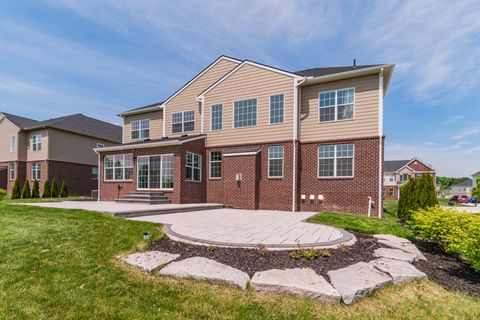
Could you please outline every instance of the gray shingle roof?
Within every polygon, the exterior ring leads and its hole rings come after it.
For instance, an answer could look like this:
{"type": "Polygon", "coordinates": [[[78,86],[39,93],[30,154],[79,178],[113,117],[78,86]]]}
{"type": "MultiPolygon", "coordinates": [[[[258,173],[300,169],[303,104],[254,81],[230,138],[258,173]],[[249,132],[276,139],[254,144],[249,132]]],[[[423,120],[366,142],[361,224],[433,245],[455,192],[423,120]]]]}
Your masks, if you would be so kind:
{"type": "Polygon", "coordinates": [[[294,73],[302,76],[311,77],[309,76],[317,77],[322,76],[339,73],[345,72],[362,69],[378,66],[380,65],[378,64],[376,65],[369,65],[349,66],[331,67],[327,67],[313,68],[294,72],[294,73]]]}
{"type": "Polygon", "coordinates": [[[401,168],[407,164],[412,160],[410,159],[408,160],[394,160],[384,161],[384,171],[387,172],[394,172],[401,168]]]}
{"type": "Polygon", "coordinates": [[[158,106],[162,105],[164,101],[159,101],[161,102],[151,104],[149,105],[144,106],[135,108],[134,109],[130,109],[126,111],[122,112],[124,113],[133,112],[131,111],[136,111],[149,108],[156,106],[158,106]]]}
{"type": "Polygon", "coordinates": [[[33,126],[39,123],[39,121],[38,121],[24,117],[19,116],[3,112],[1,112],[7,119],[17,126],[22,129],[28,127],[33,126]]]}
{"type": "Polygon", "coordinates": [[[473,187],[473,180],[469,179],[467,180],[466,180],[462,182],[460,182],[456,184],[451,185],[451,187],[473,187]]]}

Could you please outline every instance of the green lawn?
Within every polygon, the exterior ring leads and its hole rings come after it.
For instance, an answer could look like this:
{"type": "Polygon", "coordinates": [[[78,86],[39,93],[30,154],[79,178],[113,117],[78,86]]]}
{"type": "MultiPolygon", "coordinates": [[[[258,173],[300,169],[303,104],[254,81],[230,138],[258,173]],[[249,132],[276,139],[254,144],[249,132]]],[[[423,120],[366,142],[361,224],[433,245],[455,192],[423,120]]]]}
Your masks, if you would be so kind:
{"type": "Polygon", "coordinates": [[[413,233],[406,227],[400,223],[397,217],[397,201],[393,200],[386,200],[384,203],[384,216],[381,220],[375,217],[371,218],[342,213],[328,212],[322,212],[310,218],[309,221],[312,222],[335,226],[350,231],[371,234],[390,234],[411,239],[413,238],[413,233]]]}
{"type": "Polygon", "coordinates": [[[155,224],[125,220],[87,211],[44,208],[5,204],[0,204],[0,319],[262,319],[454,319],[479,319],[480,300],[458,293],[449,292],[428,281],[388,287],[351,306],[336,305],[332,306],[286,296],[259,294],[250,289],[246,291],[227,286],[189,280],[180,280],[148,274],[126,267],[116,259],[117,255],[145,248],[146,243],[142,238],[143,231],[152,231],[157,239],[161,235],[155,224]]]}
{"type": "Polygon", "coordinates": [[[80,196],[70,196],[67,198],[37,198],[17,199],[11,199],[9,195],[8,195],[0,199],[0,202],[9,203],[35,203],[54,202],[58,202],[71,200],[88,199],[90,199],[88,197],[80,196]]]}

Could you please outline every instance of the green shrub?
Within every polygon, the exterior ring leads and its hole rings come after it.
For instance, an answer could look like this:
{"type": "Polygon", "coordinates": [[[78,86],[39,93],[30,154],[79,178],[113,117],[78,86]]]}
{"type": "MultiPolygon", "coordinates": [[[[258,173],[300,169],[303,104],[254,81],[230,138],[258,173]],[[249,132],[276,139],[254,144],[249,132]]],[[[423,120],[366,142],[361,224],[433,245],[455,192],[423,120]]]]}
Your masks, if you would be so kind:
{"type": "Polygon", "coordinates": [[[39,198],[40,196],[39,187],[39,183],[36,179],[33,184],[32,189],[31,198],[39,198]]]}
{"type": "Polygon", "coordinates": [[[428,174],[424,174],[418,179],[411,179],[400,188],[400,198],[398,204],[398,217],[404,221],[409,221],[413,213],[420,209],[425,209],[439,205],[438,204],[438,200],[436,194],[433,178],[428,174]]]}
{"type": "Polygon", "coordinates": [[[23,186],[22,193],[21,192],[21,197],[22,199],[26,199],[31,198],[31,193],[30,184],[28,180],[26,180],[23,186]]]}
{"type": "Polygon", "coordinates": [[[42,198],[50,198],[51,196],[51,186],[49,181],[47,179],[44,183],[44,187],[43,191],[42,198]]]}
{"type": "Polygon", "coordinates": [[[21,195],[20,190],[19,180],[17,179],[16,179],[13,186],[12,192],[11,199],[20,199],[21,195]]]}
{"type": "Polygon", "coordinates": [[[58,187],[57,183],[55,179],[53,179],[51,186],[51,197],[54,198],[58,198],[59,194],[58,191],[58,187]]]}
{"type": "Polygon", "coordinates": [[[7,194],[7,190],[2,188],[0,188],[0,202],[7,194]]]}
{"type": "Polygon", "coordinates": [[[309,249],[300,249],[293,251],[290,253],[290,257],[295,260],[299,260],[299,259],[303,258],[306,260],[313,260],[317,258],[318,256],[318,250],[311,248],[309,249]]]}
{"type": "Polygon", "coordinates": [[[413,214],[409,223],[414,231],[420,237],[432,241],[439,242],[447,253],[455,253],[459,254],[461,258],[472,266],[475,270],[480,272],[480,216],[464,212],[458,212],[453,209],[445,210],[437,206],[426,210],[420,209],[413,214]]]}
{"type": "Polygon", "coordinates": [[[64,179],[61,186],[60,197],[63,198],[67,198],[68,196],[68,188],[67,184],[65,180],[64,179]]]}

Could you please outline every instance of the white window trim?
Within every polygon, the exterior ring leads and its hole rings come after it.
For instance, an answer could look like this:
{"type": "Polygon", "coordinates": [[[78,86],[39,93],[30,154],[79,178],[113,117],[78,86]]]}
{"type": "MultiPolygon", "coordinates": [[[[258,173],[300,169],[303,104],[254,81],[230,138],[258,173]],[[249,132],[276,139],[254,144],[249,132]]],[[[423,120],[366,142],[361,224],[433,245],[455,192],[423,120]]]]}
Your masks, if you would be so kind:
{"type": "Polygon", "coordinates": [[[15,162],[11,162],[9,163],[9,167],[8,171],[9,170],[8,174],[9,176],[9,180],[11,181],[15,180],[15,162]],[[13,177],[12,174],[12,163],[13,165],[13,177]]]}
{"type": "Polygon", "coordinates": [[[41,177],[41,163],[35,163],[37,162],[33,163],[32,162],[31,169],[31,181],[36,181],[34,180],[40,181],[41,177]],[[38,165],[38,170],[35,170],[34,172],[34,165],[38,165]],[[40,177],[37,178],[37,174],[39,173],[40,177]]]}
{"type": "Polygon", "coordinates": [[[322,123],[341,122],[346,121],[350,121],[355,119],[356,107],[356,92],[355,87],[349,87],[347,88],[343,88],[324,91],[319,92],[317,97],[318,101],[317,106],[317,122],[321,124],[322,123]],[[352,118],[348,119],[345,119],[337,120],[338,116],[338,105],[337,101],[338,91],[343,90],[350,90],[348,89],[352,89],[354,90],[353,97],[353,109],[352,118]],[[328,92],[332,92],[333,91],[335,92],[335,96],[334,115],[334,120],[322,121],[320,121],[320,109],[323,108],[330,108],[333,106],[325,107],[320,107],[320,94],[328,92]]]}
{"type": "MultiPolygon", "coordinates": [[[[125,156],[128,155],[132,155],[132,169],[133,169],[135,165],[134,164],[133,154],[127,153],[125,154],[119,154],[105,155],[103,161],[104,172],[103,181],[106,182],[116,182],[129,181],[133,181],[133,176],[132,174],[132,179],[115,179],[115,166],[112,167],[113,171],[113,179],[107,180],[106,177],[106,169],[107,169],[105,165],[105,157],[112,157],[120,155],[124,156],[123,157],[123,163],[125,163],[125,156]]],[[[123,168],[123,172],[122,176],[125,177],[125,169],[131,167],[125,167],[125,165],[123,165],[122,170],[123,168]]]]}
{"type": "Polygon", "coordinates": [[[269,179],[283,179],[284,177],[285,159],[285,147],[280,145],[278,146],[272,146],[268,147],[267,154],[268,161],[267,170],[267,175],[269,179]],[[270,176],[270,160],[272,159],[282,159],[282,175],[280,176],[270,176]],[[281,158],[270,158],[269,149],[272,147],[282,147],[283,149],[283,157],[281,158]]]}
{"type": "Polygon", "coordinates": [[[15,153],[17,150],[17,135],[16,137],[15,135],[10,137],[10,151],[11,153],[15,153]]]}
{"type": "Polygon", "coordinates": [[[223,130],[223,104],[212,104],[210,108],[210,131],[219,131],[223,130]],[[221,125],[221,129],[213,129],[213,120],[212,122],[213,116],[213,107],[220,105],[221,107],[222,112],[221,125]]]}
{"type": "MultiPolygon", "coordinates": [[[[201,183],[202,181],[202,156],[198,154],[191,152],[186,152],[186,156],[189,154],[195,155],[199,157],[199,164],[200,176],[198,182],[197,180],[193,180],[193,172],[192,174],[192,178],[191,180],[187,179],[184,180],[190,182],[194,182],[201,183]]],[[[185,167],[187,168],[191,168],[192,170],[196,168],[197,167],[189,166],[188,167],[187,162],[185,162],[185,167]]]]}
{"type": "MultiPolygon", "coordinates": [[[[137,158],[137,162],[139,157],[140,158],[148,158],[148,163],[150,168],[150,157],[158,156],[162,157],[162,159],[160,163],[160,186],[162,186],[163,170],[163,156],[170,156],[174,157],[174,154],[171,153],[167,154],[158,154],[139,156],[137,158]]],[[[168,191],[172,191],[175,189],[173,188],[161,188],[163,187],[157,188],[141,188],[138,186],[139,182],[138,175],[139,169],[138,162],[137,163],[137,168],[136,172],[137,176],[137,181],[136,186],[137,190],[157,190],[168,191]]]]}
{"type": "MultiPolygon", "coordinates": [[[[195,110],[185,110],[187,111],[172,112],[171,115],[171,130],[172,134],[178,134],[188,132],[194,132],[195,130],[195,110]],[[178,114],[180,113],[182,115],[181,122],[178,122],[182,124],[182,131],[180,132],[173,132],[173,124],[174,126],[173,120],[173,116],[174,114],[178,114]],[[193,121],[187,121],[189,122],[193,122],[194,124],[194,130],[185,131],[185,113],[187,113],[188,112],[193,112],[193,121]]],[[[177,124],[179,123],[174,123],[177,124]]]]}
{"type": "Polygon", "coordinates": [[[32,135],[32,152],[41,151],[43,146],[42,145],[42,135],[40,134],[34,134],[36,135],[32,135]],[[36,138],[34,144],[34,137],[36,138]],[[37,147],[40,146],[40,148],[37,147]]]}
{"type": "Polygon", "coordinates": [[[232,102],[232,128],[235,129],[240,129],[256,127],[258,124],[258,117],[259,105],[259,101],[258,97],[251,97],[253,98],[249,98],[239,99],[232,102]],[[235,127],[235,102],[237,102],[249,100],[253,100],[254,98],[256,101],[257,110],[256,111],[256,124],[254,125],[239,127],[235,127]]]}
{"type": "Polygon", "coordinates": [[[140,120],[134,120],[130,122],[130,136],[131,140],[139,140],[146,139],[150,137],[150,119],[142,119],[140,120]],[[149,135],[143,138],[141,134],[143,130],[145,130],[148,129],[149,131],[149,135]],[[137,138],[132,138],[132,134],[134,131],[138,131],[139,133],[139,137],[137,138]],[[148,123],[148,127],[146,128],[142,128],[141,124],[145,121],[149,122],[148,123]],[[138,123],[138,130],[133,130],[133,123],[138,123]]]}
{"type": "MultiPolygon", "coordinates": [[[[273,94],[269,96],[268,100],[269,106],[268,105],[269,113],[269,125],[277,125],[284,124],[285,122],[285,94],[283,93],[279,93],[277,94],[273,94]],[[279,96],[277,95],[282,95],[283,97],[283,121],[281,122],[272,123],[271,120],[271,103],[270,101],[271,97],[275,96],[279,96]]],[[[258,111],[258,104],[257,106],[257,113],[258,111]]]]}
{"type": "Polygon", "coordinates": [[[220,150],[211,150],[209,153],[209,179],[212,180],[218,180],[222,179],[223,175],[223,152],[220,150]],[[211,175],[212,171],[211,164],[212,166],[211,155],[212,152],[220,152],[222,156],[221,160],[219,161],[212,161],[216,163],[220,162],[221,164],[221,166],[220,177],[212,177],[211,175]]]}
{"type": "MultiPolygon", "coordinates": [[[[355,144],[351,143],[341,143],[343,144],[327,145],[317,145],[317,179],[350,179],[355,177],[355,144]],[[339,145],[343,145],[345,144],[351,144],[353,145],[352,166],[352,175],[350,176],[337,176],[337,146],[339,145]],[[322,146],[334,146],[334,175],[332,176],[320,176],[319,173],[319,166],[320,161],[319,152],[319,147],[321,147],[322,146]]],[[[345,157],[340,157],[343,158],[345,157]]],[[[325,159],[327,158],[322,158],[325,159]]]]}

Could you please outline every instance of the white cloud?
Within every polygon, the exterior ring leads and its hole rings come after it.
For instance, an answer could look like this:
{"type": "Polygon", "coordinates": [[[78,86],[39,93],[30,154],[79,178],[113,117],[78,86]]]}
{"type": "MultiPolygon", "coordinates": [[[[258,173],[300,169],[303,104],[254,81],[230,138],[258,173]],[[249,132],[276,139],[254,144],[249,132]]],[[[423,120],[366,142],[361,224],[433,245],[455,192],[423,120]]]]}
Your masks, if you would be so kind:
{"type": "Polygon", "coordinates": [[[465,119],[466,116],[462,115],[455,115],[447,118],[443,123],[445,125],[452,124],[464,119],[465,119]]]}
{"type": "Polygon", "coordinates": [[[477,127],[469,128],[463,130],[458,133],[451,138],[455,140],[460,140],[465,138],[467,137],[480,135],[480,129],[477,125],[477,127]]]}

